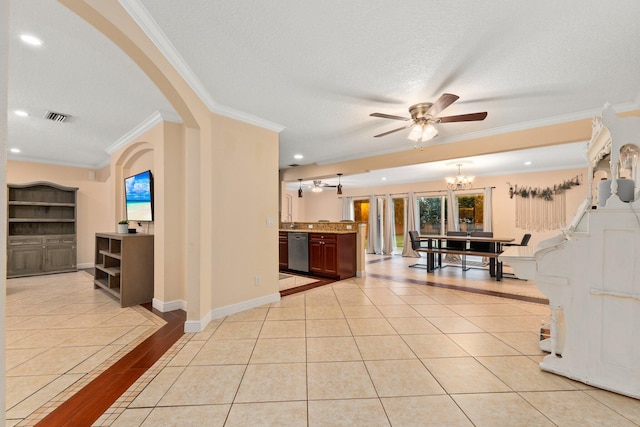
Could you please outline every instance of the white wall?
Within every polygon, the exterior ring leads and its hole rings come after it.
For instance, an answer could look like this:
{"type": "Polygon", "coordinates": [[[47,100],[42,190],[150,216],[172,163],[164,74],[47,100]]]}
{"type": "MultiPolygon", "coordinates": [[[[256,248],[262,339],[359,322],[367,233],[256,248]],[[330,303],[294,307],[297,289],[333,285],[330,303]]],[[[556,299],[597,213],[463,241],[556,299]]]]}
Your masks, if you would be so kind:
{"type": "MultiPolygon", "coordinates": [[[[6,157],[8,137],[7,115],[8,73],[8,61],[4,60],[0,66],[0,200],[6,200],[6,157]]],[[[4,28],[0,33],[0,54],[4,59],[8,58],[9,34],[9,1],[0,3],[0,28],[4,28]]],[[[0,295],[0,366],[5,367],[5,290],[0,295]]],[[[5,422],[6,397],[5,388],[5,369],[0,369],[0,416],[1,421],[5,422]]],[[[3,289],[6,289],[6,251],[1,251],[0,258],[0,275],[3,281],[3,289]]],[[[6,203],[0,211],[0,223],[6,224],[6,203]]],[[[6,242],[6,227],[2,227],[0,231],[0,241],[6,242]]]]}

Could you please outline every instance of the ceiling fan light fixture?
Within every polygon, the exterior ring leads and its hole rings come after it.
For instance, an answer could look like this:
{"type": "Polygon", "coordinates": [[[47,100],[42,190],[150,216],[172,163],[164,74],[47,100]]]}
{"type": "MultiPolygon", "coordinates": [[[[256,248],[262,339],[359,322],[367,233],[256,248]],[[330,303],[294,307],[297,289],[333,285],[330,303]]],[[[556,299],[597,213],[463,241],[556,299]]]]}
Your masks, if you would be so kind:
{"type": "Polygon", "coordinates": [[[431,124],[416,124],[412,129],[407,139],[417,142],[424,142],[432,139],[436,137],[438,133],[437,129],[431,124]]]}
{"type": "Polygon", "coordinates": [[[322,187],[316,186],[314,186],[311,191],[315,193],[318,193],[323,191],[322,187]]]}
{"type": "Polygon", "coordinates": [[[438,132],[436,128],[432,125],[430,124],[426,124],[428,125],[423,126],[422,139],[422,141],[426,141],[430,140],[434,138],[438,135],[438,132]]]}
{"type": "Polygon", "coordinates": [[[419,142],[421,137],[422,137],[422,126],[418,125],[415,125],[412,129],[410,133],[407,138],[412,141],[419,142]]]}

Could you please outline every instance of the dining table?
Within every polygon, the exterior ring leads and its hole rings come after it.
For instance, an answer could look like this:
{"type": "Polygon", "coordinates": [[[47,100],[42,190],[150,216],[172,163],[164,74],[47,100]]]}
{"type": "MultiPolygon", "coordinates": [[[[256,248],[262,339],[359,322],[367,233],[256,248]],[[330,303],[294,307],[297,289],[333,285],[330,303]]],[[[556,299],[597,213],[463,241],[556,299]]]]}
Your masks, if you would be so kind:
{"type": "Polygon", "coordinates": [[[489,271],[491,277],[495,277],[496,281],[502,281],[502,262],[498,260],[498,256],[502,251],[502,245],[516,240],[512,237],[496,237],[474,236],[428,235],[419,235],[419,240],[427,244],[422,251],[427,253],[427,272],[431,272],[442,266],[442,254],[453,253],[447,250],[446,245],[446,241],[465,242],[464,249],[455,253],[462,256],[466,255],[483,256],[485,252],[474,251],[470,250],[471,243],[489,243],[489,250],[485,253],[489,260],[489,271]],[[435,263],[435,255],[438,255],[438,264],[435,263]]]}

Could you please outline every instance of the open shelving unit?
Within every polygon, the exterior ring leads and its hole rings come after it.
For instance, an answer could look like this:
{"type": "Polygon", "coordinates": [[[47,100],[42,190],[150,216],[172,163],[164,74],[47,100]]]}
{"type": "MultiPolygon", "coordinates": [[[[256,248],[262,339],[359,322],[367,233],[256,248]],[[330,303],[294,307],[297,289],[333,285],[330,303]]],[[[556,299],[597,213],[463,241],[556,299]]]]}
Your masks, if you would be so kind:
{"type": "Polygon", "coordinates": [[[94,282],[95,287],[102,289],[115,298],[120,301],[122,307],[130,306],[150,302],[153,297],[154,276],[153,271],[153,235],[140,234],[96,233],[94,282]]]}

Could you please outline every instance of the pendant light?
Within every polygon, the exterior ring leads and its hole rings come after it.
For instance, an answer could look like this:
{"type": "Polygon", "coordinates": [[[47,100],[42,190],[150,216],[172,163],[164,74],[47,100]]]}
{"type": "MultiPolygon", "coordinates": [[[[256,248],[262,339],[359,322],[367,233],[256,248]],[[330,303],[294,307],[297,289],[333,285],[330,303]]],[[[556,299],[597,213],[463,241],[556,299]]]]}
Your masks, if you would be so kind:
{"type": "Polygon", "coordinates": [[[454,177],[446,177],[447,184],[447,188],[453,190],[462,190],[471,188],[474,178],[473,176],[466,176],[462,174],[461,169],[462,163],[457,164],[458,170],[458,174],[454,177]]]}
{"type": "Polygon", "coordinates": [[[301,186],[302,179],[298,179],[300,184],[300,186],[298,190],[298,198],[302,198],[303,196],[303,192],[301,186]]]}
{"type": "Polygon", "coordinates": [[[340,182],[340,178],[342,174],[343,173],[339,173],[337,174],[339,178],[339,183],[337,187],[337,193],[338,195],[342,195],[342,186],[340,182]]]}

